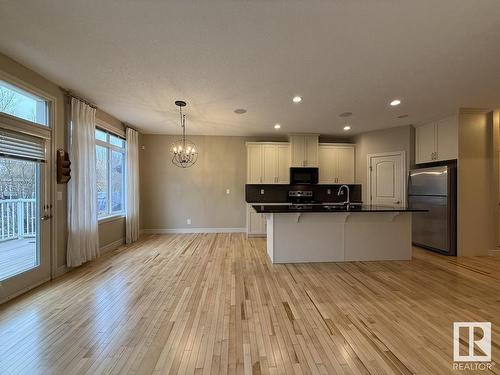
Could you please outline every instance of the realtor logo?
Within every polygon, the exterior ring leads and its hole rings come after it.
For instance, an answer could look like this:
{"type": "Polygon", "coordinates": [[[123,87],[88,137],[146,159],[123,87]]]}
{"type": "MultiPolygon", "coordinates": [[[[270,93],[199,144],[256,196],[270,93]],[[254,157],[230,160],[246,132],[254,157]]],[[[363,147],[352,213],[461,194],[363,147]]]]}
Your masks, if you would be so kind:
{"type": "Polygon", "coordinates": [[[454,362],[491,362],[491,322],[454,322],[453,327],[453,358],[454,362]],[[460,342],[465,343],[466,350],[460,351],[460,342]]]}

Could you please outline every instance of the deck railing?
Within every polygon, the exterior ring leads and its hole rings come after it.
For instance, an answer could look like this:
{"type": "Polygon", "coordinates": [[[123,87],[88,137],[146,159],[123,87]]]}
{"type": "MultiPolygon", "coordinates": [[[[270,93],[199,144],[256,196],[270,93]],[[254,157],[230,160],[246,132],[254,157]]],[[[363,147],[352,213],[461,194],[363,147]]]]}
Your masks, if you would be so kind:
{"type": "Polygon", "coordinates": [[[0,241],[15,239],[21,239],[27,237],[36,237],[37,215],[36,199],[0,199],[0,241]]]}

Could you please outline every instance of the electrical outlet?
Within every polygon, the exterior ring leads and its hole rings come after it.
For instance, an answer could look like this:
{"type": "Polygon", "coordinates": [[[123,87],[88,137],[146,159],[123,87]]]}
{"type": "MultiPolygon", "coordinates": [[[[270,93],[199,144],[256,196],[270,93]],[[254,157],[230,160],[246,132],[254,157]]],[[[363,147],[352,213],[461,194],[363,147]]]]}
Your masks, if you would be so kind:
{"type": "Polygon", "coordinates": [[[327,194],[330,195],[331,195],[331,189],[327,189],[327,194]]]}
{"type": "Polygon", "coordinates": [[[57,200],[60,201],[63,199],[63,193],[61,191],[57,191],[57,200]]]}
{"type": "Polygon", "coordinates": [[[264,195],[264,189],[261,189],[260,192],[261,195],[264,195]]]}
{"type": "Polygon", "coordinates": [[[230,193],[230,189],[226,189],[226,194],[229,195],[230,193]]]}
{"type": "Polygon", "coordinates": [[[187,225],[191,225],[191,220],[189,217],[187,220],[187,225]]]}

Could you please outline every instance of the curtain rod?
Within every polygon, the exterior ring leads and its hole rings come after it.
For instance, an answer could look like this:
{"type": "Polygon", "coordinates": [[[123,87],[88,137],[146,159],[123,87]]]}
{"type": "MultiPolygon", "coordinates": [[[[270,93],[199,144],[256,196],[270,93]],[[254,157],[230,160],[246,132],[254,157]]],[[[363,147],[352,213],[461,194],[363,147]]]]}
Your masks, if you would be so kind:
{"type": "Polygon", "coordinates": [[[139,132],[139,130],[137,128],[130,125],[126,123],[123,123],[123,124],[125,128],[126,131],[126,128],[131,128],[131,129],[136,131],[139,132]]]}
{"type": "Polygon", "coordinates": [[[91,107],[95,109],[98,109],[98,107],[94,104],[85,99],[74,94],[70,91],[63,88],[62,89],[65,93],[66,96],[74,98],[83,102],[91,107]]]}

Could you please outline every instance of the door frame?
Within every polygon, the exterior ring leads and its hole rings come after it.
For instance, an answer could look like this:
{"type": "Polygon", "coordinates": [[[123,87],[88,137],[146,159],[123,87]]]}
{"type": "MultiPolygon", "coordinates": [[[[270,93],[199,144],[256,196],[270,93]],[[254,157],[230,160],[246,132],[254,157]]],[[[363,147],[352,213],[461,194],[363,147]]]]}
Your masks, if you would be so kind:
{"type": "Polygon", "coordinates": [[[57,149],[58,121],[57,117],[60,105],[65,106],[55,96],[17,76],[10,73],[0,68],[0,79],[19,87],[24,90],[45,99],[49,105],[48,126],[39,125],[4,113],[0,113],[0,120],[3,128],[45,139],[47,145],[46,160],[45,166],[48,170],[45,175],[46,181],[45,189],[47,189],[46,203],[42,203],[41,197],[41,205],[48,204],[49,208],[48,212],[52,217],[49,222],[49,231],[50,274],[48,278],[32,285],[9,296],[4,300],[0,300],[0,304],[32,289],[44,283],[61,275],[67,271],[66,265],[58,267],[57,250],[57,246],[58,203],[56,195],[57,186],[56,181],[56,169],[52,166],[56,158],[57,149]]]}
{"type": "Polygon", "coordinates": [[[401,190],[402,206],[406,208],[407,202],[407,181],[406,177],[407,173],[406,154],[406,151],[396,151],[392,152],[388,152],[376,153],[367,154],[367,193],[368,193],[367,197],[371,205],[372,199],[371,174],[370,165],[371,167],[371,159],[375,157],[398,156],[400,157],[401,165],[401,180],[402,178],[401,190]]]}

